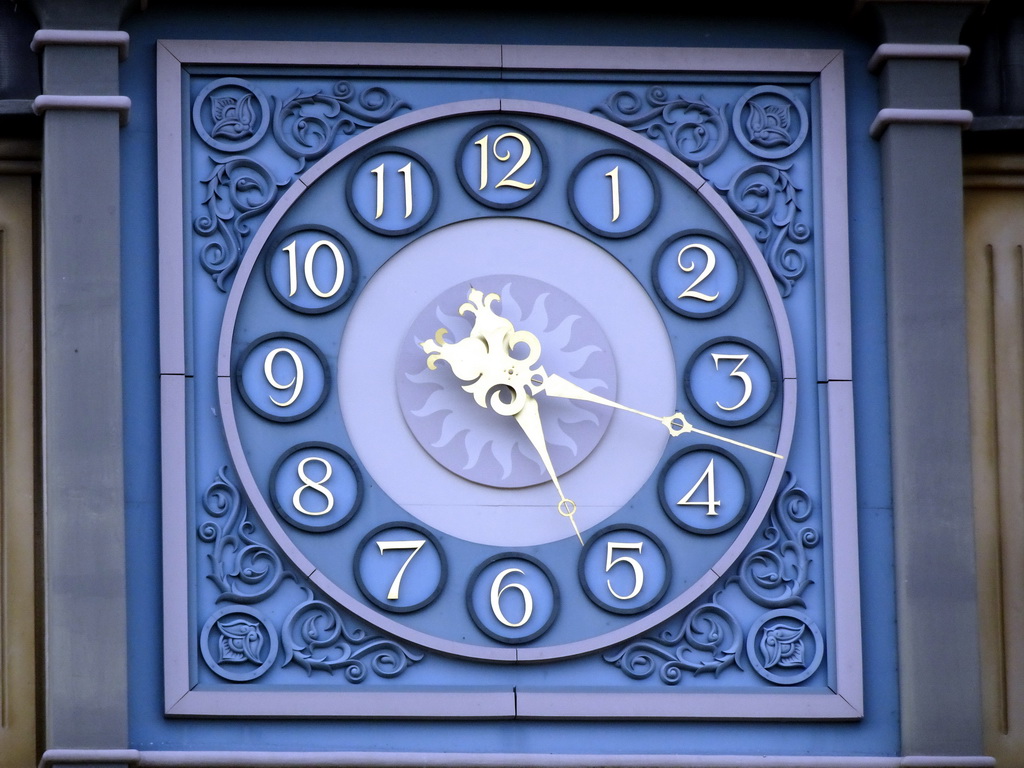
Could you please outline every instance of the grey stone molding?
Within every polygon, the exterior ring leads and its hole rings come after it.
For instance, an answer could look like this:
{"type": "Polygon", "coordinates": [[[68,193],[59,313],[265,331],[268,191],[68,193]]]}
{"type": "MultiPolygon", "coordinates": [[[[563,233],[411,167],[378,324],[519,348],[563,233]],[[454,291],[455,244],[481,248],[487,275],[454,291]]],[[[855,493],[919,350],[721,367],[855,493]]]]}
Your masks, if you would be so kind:
{"type": "MultiPolygon", "coordinates": [[[[34,36],[30,47],[33,52],[40,53],[50,46],[117,47],[120,62],[127,58],[129,44],[129,35],[122,31],[51,29],[39,29],[34,36]]],[[[118,112],[121,127],[127,124],[131,103],[128,97],[112,95],[77,95],[43,94],[35,98],[32,103],[33,114],[41,115],[50,110],[107,111],[118,112]]]]}
{"type": "Polygon", "coordinates": [[[868,62],[869,71],[876,73],[891,59],[920,59],[953,60],[964,63],[970,55],[970,48],[965,45],[922,44],[918,43],[882,43],[876,50],[868,62]]]}
{"type": "MultiPolygon", "coordinates": [[[[877,75],[891,60],[938,61],[953,61],[963,65],[970,55],[970,49],[967,45],[951,44],[907,43],[882,43],[876,49],[868,63],[868,70],[877,75]]],[[[884,108],[879,111],[868,130],[872,138],[879,139],[889,125],[896,123],[913,124],[946,124],[957,125],[966,130],[971,124],[973,116],[969,110],[957,109],[884,108]]]]}
{"type": "Polygon", "coordinates": [[[954,125],[959,126],[963,129],[969,127],[973,119],[973,115],[969,110],[955,109],[924,109],[902,108],[883,108],[878,112],[869,129],[870,136],[874,139],[879,139],[888,127],[893,124],[940,125],[954,125]]]}
{"type": "Polygon", "coordinates": [[[127,59],[129,47],[129,37],[128,32],[107,30],[40,29],[35,34],[31,43],[31,51],[39,53],[48,45],[103,46],[114,46],[118,48],[120,62],[127,59]]]}
{"type": "Polygon", "coordinates": [[[107,111],[118,112],[121,127],[127,125],[131,104],[130,98],[123,96],[53,95],[41,95],[34,100],[32,106],[33,112],[37,115],[41,115],[50,110],[107,111]]]}
{"type": "Polygon", "coordinates": [[[292,768],[369,768],[377,766],[392,768],[579,768],[808,768],[994,768],[994,758],[920,755],[899,757],[816,756],[682,755],[563,755],[519,753],[470,754],[459,753],[308,752],[149,751],[126,749],[122,750],[47,750],[40,759],[39,768],[55,768],[66,765],[101,764],[147,767],[260,768],[266,766],[288,766],[292,768]]]}

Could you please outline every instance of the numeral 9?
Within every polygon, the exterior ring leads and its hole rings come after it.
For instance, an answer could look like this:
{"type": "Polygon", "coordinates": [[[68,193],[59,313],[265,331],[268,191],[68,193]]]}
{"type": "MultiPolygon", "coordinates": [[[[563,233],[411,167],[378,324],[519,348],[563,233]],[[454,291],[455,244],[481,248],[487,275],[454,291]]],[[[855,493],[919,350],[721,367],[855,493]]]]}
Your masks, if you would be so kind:
{"type": "Polygon", "coordinates": [[[271,402],[280,407],[284,408],[289,406],[297,400],[302,390],[304,374],[302,361],[295,351],[286,347],[277,347],[267,354],[264,364],[264,373],[269,384],[275,389],[282,391],[292,389],[292,394],[288,399],[282,402],[270,397],[271,402]],[[282,383],[275,376],[273,368],[275,359],[282,353],[288,356],[293,362],[295,374],[290,381],[282,383]]]}

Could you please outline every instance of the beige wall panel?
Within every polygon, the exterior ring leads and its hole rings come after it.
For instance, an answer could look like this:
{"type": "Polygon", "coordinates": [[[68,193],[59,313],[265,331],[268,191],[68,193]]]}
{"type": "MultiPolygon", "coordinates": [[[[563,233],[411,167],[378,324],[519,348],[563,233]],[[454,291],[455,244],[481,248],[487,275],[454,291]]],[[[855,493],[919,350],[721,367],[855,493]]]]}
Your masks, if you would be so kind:
{"type": "Polygon", "coordinates": [[[0,768],[34,765],[36,758],[34,554],[34,423],[33,284],[32,273],[33,251],[33,190],[31,176],[5,175],[0,162],[0,768]]]}
{"type": "Polygon", "coordinates": [[[965,170],[965,239],[973,451],[983,699],[986,753],[996,756],[1000,768],[1024,768],[1024,158],[969,158],[965,170]]]}

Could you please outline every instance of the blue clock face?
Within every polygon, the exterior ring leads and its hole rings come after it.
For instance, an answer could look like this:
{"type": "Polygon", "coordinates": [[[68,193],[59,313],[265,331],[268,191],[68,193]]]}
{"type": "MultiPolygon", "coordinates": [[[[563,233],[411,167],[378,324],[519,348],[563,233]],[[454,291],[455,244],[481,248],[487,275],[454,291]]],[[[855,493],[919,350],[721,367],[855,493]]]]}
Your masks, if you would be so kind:
{"type": "Polygon", "coordinates": [[[785,468],[795,423],[794,349],[780,295],[754,243],[720,199],[687,166],[630,132],[592,116],[549,105],[517,103],[515,111],[491,112],[455,105],[423,111],[364,132],[318,162],[268,216],[239,269],[225,315],[220,345],[221,408],[232,459],[252,505],[285,554],[337,604],[387,632],[441,652],[496,662],[554,659],[605,648],[672,618],[714,584],[748,543],[769,509],[785,468]]]}

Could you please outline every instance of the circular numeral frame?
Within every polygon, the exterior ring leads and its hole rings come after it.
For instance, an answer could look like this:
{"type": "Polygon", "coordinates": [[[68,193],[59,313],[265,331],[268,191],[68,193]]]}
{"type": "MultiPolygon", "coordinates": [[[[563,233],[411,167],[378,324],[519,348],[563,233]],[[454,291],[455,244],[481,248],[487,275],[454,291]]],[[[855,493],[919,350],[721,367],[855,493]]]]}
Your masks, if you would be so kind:
{"type": "Polygon", "coordinates": [[[358,281],[358,263],[352,247],[340,233],[324,225],[292,227],[277,238],[275,248],[264,255],[266,278],[272,292],[284,306],[302,314],[321,314],[333,311],[344,303],[351,295],[358,281]],[[327,254],[334,257],[334,274],[324,279],[322,263],[328,260],[327,254]],[[322,283],[330,282],[329,288],[324,291],[322,283]],[[281,287],[282,280],[288,283],[288,289],[281,287]]]}
{"type": "Polygon", "coordinates": [[[363,481],[359,468],[349,455],[339,447],[327,443],[311,441],[297,445],[279,458],[270,474],[269,496],[278,514],[292,526],[305,531],[319,533],[335,530],[349,521],[359,508],[363,493],[363,481]],[[306,509],[303,498],[311,493],[321,496],[324,509],[306,509]],[[317,469],[306,469],[309,462],[315,462],[317,469]],[[287,484],[282,474],[287,468],[289,477],[287,484]],[[317,472],[319,477],[311,477],[309,472],[317,472]],[[331,462],[325,455],[338,460],[331,462]]]}
{"type": "Polygon", "coordinates": [[[761,348],[744,338],[724,336],[705,341],[692,355],[686,365],[684,373],[684,388],[688,401],[703,417],[718,425],[734,427],[749,424],[759,419],[771,407],[777,394],[779,377],[769,357],[761,348]],[[710,388],[697,376],[713,366],[716,379],[720,386],[710,388]],[[722,394],[724,380],[730,387],[728,405],[719,400],[710,401],[702,397],[714,398],[722,394]],[[710,351],[718,346],[726,351],[718,353],[710,351]],[[751,375],[751,365],[759,368],[751,375]],[[753,363],[748,363],[753,354],[753,363]]]}
{"type": "Polygon", "coordinates": [[[612,525],[590,535],[580,555],[578,573],[583,591],[594,604],[607,611],[619,614],[639,614],[655,606],[664,596],[671,581],[671,561],[664,545],[655,535],[646,529],[635,525],[612,525]]]}
{"type": "Polygon", "coordinates": [[[652,223],[660,208],[661,192],[657,179],[645,160],[635,153],[623,150],[601,150],[581,160],[570,175],[567,192],[570,208],[579,222],[590,231],[604,237],[620,239],[636,235],[652,223]]]}
{"type": "Polygon", "coordinates": [[[456,173],[465,192],[479,202],[493,209],[506,211],[521,207],[533,200],[541,192],[547,177],[547,152],[535,133],[521,123],[510,120],[493,120],[478,125],[461,141],[456,156],[456,173]],[[475,179],[469,171],[476,167],[475,179]]]}
{"type": "Polygon", "coordinates": [[[560,606],[559,588],[551,571],[542,561],[526,553],[511,551],[492,556],[479,565],[470,577],[466,594],[466,602],[471,619],[483,633],[494,639],[506,644],[523,644],[538,638],[549,630],[558,615],[560,606]]]}
{"type": "Polygon", "coordinates": [[[733,527],[745,518],[750,509],[750,479],[744,467],[728,452],[717,446],[698,444],[680,450],[664,464],[659,480],[659,498],[666,515],[681,528],[692,533],[704,535],[720,533],[733,527]],[[690,516],[683,512],[691,508],[707,510],[702,515],[690,516]],[[723,503],[721,490],[724,483],[729,493],[728,503],[723,503]],[[715,459],[724,462],[724,471],[722,463],[714,464],[715,459]]]}
{"type": "Polygon", "coordinates": [[[356,582],[363,594],[376,605],[392,613],[409,613],[417,611],[433,602],[442,592],[448,577],[447,558],[437,538],[426,528],[415,523],[384,523],[366,534],[357,548],[353,565],[356,582]],[[391,569],[386,574],[371,561],[378,558],[390,560],[391,569]],[[409,583],[414,591],[413,599],[408,598],[409,583]],[[406,597],[402,593],[403,585],[406,589],[406,597]]]}
{"type": "Polygon", "coordinates": [[[377,147],[360,156],[352,169],[345,186],[345,199],[349,208],[363,226],[375,233],[394,237],[406,235],[424,226],[433,216],[438,205],[439,191],[437,176],[427,161],[418,154],[402,147],[377,147]],[[425,194],[429,197],[425,203],[421,202],[425,194]]]}
{"type": "Polygon", "coordinates": [[[317,346],[301,335],[287,332],[272,332],[253,341],[240,357],[235,376],[236,386],[242,398],[252,410],[268,420],[278,422],[295,422],[303,419],[320,409],[331,388],[331,377],[327,359],[317,346]],[[263,378],[270,388],[258,395],[246,384],[254,377],[259,381],[261,370],[263,378]],[[278,379],[275,369],[280,358],[283,365],[290,366],[291,380],[278,379]],[[312,385],[319,386],[319,391],[309,397],[310,373],[314,373],[312,385]],[[267,346],[272,347],[260,360],[259,353],[267,346]],[[294,343],[302,352],[284,344],[294,343]],[[313,368],[308,365],[310,359],[318,366],[313,368]],[[275,410],[267,405],[267,401],[281,410],[275,410]],[[278,339],[283,343],[279,346],[272,346],[278,339]],[[279,401],[274,395],[284,398],[279,401]]]}
{"type": "Polygon", "coordinates": [[[677,233],[666,240],[658,250],[652,260],[653,282],[660,297],[667,307],[683,316],[698,319],[710,318],[722,314],[731,308],[742,292],[746,269],[716,234],[702,230],[688,230],[677,233]]]}

